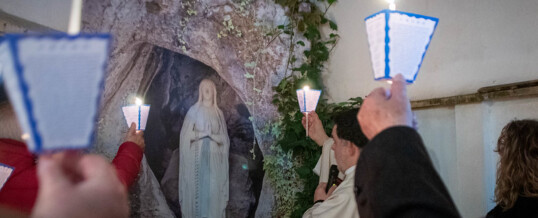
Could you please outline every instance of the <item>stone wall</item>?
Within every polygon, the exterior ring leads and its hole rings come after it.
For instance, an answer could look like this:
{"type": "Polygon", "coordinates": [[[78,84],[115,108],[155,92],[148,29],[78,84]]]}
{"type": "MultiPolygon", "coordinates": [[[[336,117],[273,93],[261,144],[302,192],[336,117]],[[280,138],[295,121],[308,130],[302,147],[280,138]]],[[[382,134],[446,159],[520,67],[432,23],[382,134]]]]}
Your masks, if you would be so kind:
{"type": "MultiPolygon", "coordinates": [[[[272,138],[261,133],[266,124],[277,117],[276,109],[271,103],[273,93],[272,89],[287,73],[285,69],[288,57],[289,38],[285,36],[273,36],[267,34],[275,27],[286,22],[283,9],[271,1],[260,0],[256,1],[242,0],[227,1],[219,0],[184,1],[174,0],[144,0],[140,1],[124,0],[94,0],[85,2],[83,13],[83,32],[110,32],[114,38],[109,62],[98,132],[98,141],[95,151],[104,154],[110,158],[114,156],[122,139],[122,129],[126,129],[120,107],[132,103],[132,95],[145,95],[157,74],[155,69],[162,67],[163,62],[156,62],[152,60],[156,47],[192,58],[215,70],[217,75],[236,93],[238,101],[244,102],[248,113],[252,115],[252,122],[255,138],[263,155],[268,154],[272,138]]],[[[162,172],[153,172],[144,158],[142,170],[138,184],[131,190],[131,201],[134,217],[166,217],[173,216],[173,212],[166,206],[165,196],[161,191],[158,179],[162,172]]],[[[239,212],[250,216],[270,218],[274,200],[271,186],[264,177],[257,211],[239,212]]],[[[233,211],[228,210],[229,217],[240,217],[233,211]]],[[[230,186],[244,185],[239,182],[230,186]]]]}

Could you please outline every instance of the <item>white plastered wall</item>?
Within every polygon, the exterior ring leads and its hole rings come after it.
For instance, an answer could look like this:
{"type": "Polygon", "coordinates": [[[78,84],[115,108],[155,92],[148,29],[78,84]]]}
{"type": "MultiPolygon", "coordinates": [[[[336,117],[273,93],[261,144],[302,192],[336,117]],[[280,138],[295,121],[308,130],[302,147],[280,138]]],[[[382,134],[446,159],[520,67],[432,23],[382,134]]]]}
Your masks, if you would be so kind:
{"type": "Polygon", "coordinates": [[[4,11],[4,12],[21,18],[56,30],[65,32],[67,30],[72,0],[0,0],[0,10],[4,11]]]}
{"type": "Polygon", "coordinates": [[[457,105],[453,107],[449,107],[415,110],[419,124],[419,131],[435,166],[447,187],[463,217],[482,217],[496,204],[492,201],[495,184],[495,174],[498,155],[494,151],[498,137],[504,125],[515,119],[538,119],[538,98],[522,98],[517,99],[498,101],[488,101],[476,104],[457,105]]]}
{"type": "MultiPolygon", "coordinates": [[[[538,79],[538,70],[536,63],[538,56],[538,0],[519,0],[515,1],[495,0],[396,0],[398,10],[422,14],[439,18],[439,23],[416,81],[409,89],[409,96],[415,100],[466,94],[472,93],[482,87],[538,79]]],[[[373,82],[373,76],[365,30],[364,18],[371,14],[387,7],[385,0],[340,0],[332,7],[328,14],[338,25],[341,38],[331,56],[325,80],[329,97],[336,101],[344,101],[351,97],[368,95],[369,91],[378,86],[380,82],[373,82]]]]}
{"type": "MultiPolygon", "coordinates": [[[[503,0],[474,0],[470,1],[442,0],[395,0],[398,10],[438,17],[440,21],[423,63],[415,84],[409,86],[409,95],[412,100],[418,100],[474,93],[481,87],[538,79],[538,1],[534,0],[507,1],[503,0]]],[[[531,118],[538,119],[538,98],[520,98],[418,110],[416,112],[420,127],[419,131],[424,140],[435,166],[446,185],[463,217],[483,217],[494,205],[493,200],[497,154],[493,152],[499,133],[504,125],[515,118],[531,118]]],[[[330,9],[328,14],[338,25],[341,38],[330,59],[330,63],[324,78],[329,99],[335,102],[343,101],[351,97],[364,96],[377,86],[388,86],[381,82],[374,82],[365,30],[364,17],[387,7],[385,0],[341,0],[330,9]]]]}

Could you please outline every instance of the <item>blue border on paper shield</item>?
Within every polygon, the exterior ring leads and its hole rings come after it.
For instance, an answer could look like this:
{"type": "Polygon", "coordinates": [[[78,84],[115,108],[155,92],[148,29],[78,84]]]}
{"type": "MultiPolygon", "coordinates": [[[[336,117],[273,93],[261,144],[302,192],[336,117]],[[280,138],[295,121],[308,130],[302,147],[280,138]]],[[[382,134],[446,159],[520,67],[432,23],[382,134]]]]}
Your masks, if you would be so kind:
{"type": "MultiPolygon", "coordinates": [[[[307,111],[306,108],[306,93],[304,92],[304,109],[300,108],[300,110],[300,111],[304,113],[305,112],[310,112],[312,111],[307,111]]],[[[319,99],[321,98],[321,92],[322,92],[321,90],[311,89],[309,90],[312,91],[316,91],[320,93],[318,99],[316,101],[316,108],[314,110],[317,108],[317,104],[319,103],[319,99]]],[[[305,90],[303,89],[297,89],[296,92],[300,91],[304,91],[305,90]]],[[[300,107],[300,103],[299,106],[300,107]]]]}
{"type": "MultiPolygon", "coordinates": [[[[145,131],[146,128],[141,129],[140,127],[141,123],[140,125],[141,117],[141,111],[140,111],[138,117],[138,124],[136,129],[139,130],[145,131]]],[[[121,109],[125,108],[123,107],[138,106],[135,104],[130,104],[132,105],[121,106],[121,109]]],[[[142,106],[146,106],[151,107],[151,105],[149,104],[144,104],[140,105],[140,110],[142,106]]],[[[124,113],[124,118],[126,123],[127,121],[124,113]]],[[[149,119],[149,114],[150,108],[148,111],[148,117],[149,119]]],[[[128,128],[130,128],[130,124],[127,124],[128,128]]],[[[122,113],[123,115],[123,111],[122,109],[122,113]]],[[[146,124],[147,126],[147,123],[146,124]]]]}
{"type": "Polygon", "coordinates": [[[390,29],[388,24],[390,17],[390,13],[397,13],[404,14],[411,17],[420,18],[434,21],[435,23],[432,33],[429,38],[429,41],[422,56],[421,60],[415,73],[413,80],[405,80],[409,83],[414,83],[417,77],[425,56],[437,27],[439,20],[438,18],[423,15],[412,13],[394,10],[384,9],[369,16],[364,19],[365,21],[379,14],[384,13],[386,14],[385,41],[385,69],[385,77],[375,78],[373,80],[391,79],[390,74],[389,63],[390,61],[388,57],[389,52],[389,48],[388,44],[390,40],[388,33],[390,29]]]}
{"type": "MultiPolygon", "coordinates": [[[[102,76],[98,87],[100,87],[98,93],[95,115],[93,119],[96,124],[99,114],[99,105],[102,95],[104,84],[104,80],[110,47],[111,35],[106,33],[92,34],[86,34],[70,35],[63,33],[52,33],[54,34],[34,35],[12,34],[6,34],[5,37],[9,44],[10,49],[12,53],[14,67],[19,84],[19,87],[22,93],[24,106],[27,112],[33,139],[35,146],[33,152],[39,154],[44,153],[41,135],[37,129],[37,124],[33,110],[33,105],[28,92],[28,86],[23,78],[24,68],[20,62],[19,58],[18,41],[27,38],[37,38],[35,39],[49,38],[57,40],[64,39],[73,40],[81,38],[99,38],[107,40],[107,57],[104,62],[102,68],[102,76]]],[[[47,149],[47,151],[53,151],[67,149],[89,149],[95,140],[95,123],[92,128],[93,133],[90,137],[89,142],[86,146],[76,147],[67,145],[52,149],[47,149]]]]}

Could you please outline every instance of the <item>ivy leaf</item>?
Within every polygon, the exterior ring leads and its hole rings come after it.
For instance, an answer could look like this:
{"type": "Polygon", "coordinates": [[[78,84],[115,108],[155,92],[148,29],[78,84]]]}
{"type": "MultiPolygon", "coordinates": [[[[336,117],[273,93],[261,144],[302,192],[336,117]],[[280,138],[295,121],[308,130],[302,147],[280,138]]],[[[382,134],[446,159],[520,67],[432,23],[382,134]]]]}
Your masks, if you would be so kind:
{"type": "Polygon", "coordinates": [[[331,4],[335,3],[337,0],[328,0],[328,3],[331,4]]]}
{"type": "Polygon", "coordinates": [[[302,167],[301,167],[296,170],[300,177],[304,177],[308,176],[311,170],[309,170],[311,169],[305,166],[304,166],[302,167]]]}
{"type": "Polygon", "coordinates": [[[320,23],[322,24],[326,24],[329,20],[322,15],[321,14],[321,18],[320,23]]]}
{"type": "Polygon", "coordinates": [[[278,25],[277,27],[278,29],[282,29],[282,31],[285,27],[285,25],[278,25]]]}
{"type": "Polygon", "coordinates": [[[305,46],[305,43],[302,41],[298,41],[297,44],[304,46],[305,46]]]}
{"type": "Polygon", "coordinates": [[[244,74],[245,78],[250,79],[254,78],[254,75],[247,72],[247,73],[244,74]]]}
{"type": "Polygon", "coordinates": [[[338,29],[338,28],[337,24],[332,21],[329,21],[329,25],[331,29],[337,31],[338,29]]]}
{"type": "Polygon", "coordinates": [[[255,61],[251,61],[253,62],[248,62],[243,65],[247,68],[255,68],[257,64],[255,61]]]}
{"type": "Polygon", "coordinates": [[[340,36],[337,34],[332,33],[328,36],[330,36],[330,38],[335,38],[340,36]]]}

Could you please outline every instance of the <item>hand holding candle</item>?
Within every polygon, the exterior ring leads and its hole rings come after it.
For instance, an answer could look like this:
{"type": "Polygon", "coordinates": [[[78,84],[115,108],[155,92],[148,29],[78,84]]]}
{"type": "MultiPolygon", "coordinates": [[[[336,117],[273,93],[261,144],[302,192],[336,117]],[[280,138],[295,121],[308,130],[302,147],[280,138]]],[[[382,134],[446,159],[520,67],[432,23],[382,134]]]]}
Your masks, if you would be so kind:
{"type": "MultiPolygon", "coordinates": [[[[306,123],[308,124],[308,113],[315,110],[317,106],[318,101],[321,94],[321,90],[316,90],[312,89],[311,90],[309,86],[305,86],[301,89],[296,90],[299,105],[301,113],[305,113],[306,119],[306,123]]],[[[306,135],[308,138],[308,126],[307,124],[306,127],[306,135]]]]}
{"type": "Polygon", "coordinates": [[[146,125],[148,116],[149,115],[150,105],[144,105],[141,99],[137,98],[136,97],[135,104],[136,105],[130,105],[122,107],[123,113],[125,117],[128,127],[132,123],[136,123],[136,130],[145,130],[146,125]]]}

